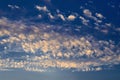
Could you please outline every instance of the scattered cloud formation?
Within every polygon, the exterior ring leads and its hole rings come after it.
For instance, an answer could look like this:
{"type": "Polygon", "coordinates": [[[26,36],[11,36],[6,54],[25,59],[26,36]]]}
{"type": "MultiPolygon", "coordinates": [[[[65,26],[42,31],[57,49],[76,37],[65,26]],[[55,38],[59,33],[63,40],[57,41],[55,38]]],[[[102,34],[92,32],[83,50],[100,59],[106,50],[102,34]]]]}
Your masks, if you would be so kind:
{"type": "Polygon", "coordinates": [[[93,15],[92,11],[91,11],[88,9],[84,9],[83,12],[84,15],[90,19],[92,19],[97,23],[102,23],[102,20],[99,19],[104,19],[104,16],[103,15],[99,13],[94,13],[93,15]],[[95,15],[97,16],[92,16],[95,15]]]}
{"type": "Polygon", "coordinates": [[[84,25],[88,25],[89,21],[90,20],[85,19],[85,18],[81,16],[79,17],[84,25]]]}
{"type": "MultiPolygon", "coordinates": [[[[23,69],[29,71],[37,71],[42,72],[52,70],[53,68],[66,69],[71,69],[79,71],[98,71],[104,69],[103,66],[107,66],[108,67],[112,65],[120,64],[120,45],[119,44],[115,44],[114,41],[110,40],[109,41],[105,40],[99,40],[97,39],[92,35],[79,36],[73,35],[68,34],[68,32],[72,33],[74,31],[68,27],[66,32],[65,28],[58,25],[42,24],[42,23],[34,25],[30,25],[24,24],[27,22],[17,21],[12,21],[4,17],[0,19],[0,45],[1,49],[0,56],[0,69],[22,68],[23,69]]],[[[76,16],[70,15],[69,19],[74,20],[76,16]]],[[[82,17],[79,18],[82,19],[85,24],[87,24],[86,20],[82,17]]]]}
{"type": "MultiPolygon", "coordinates": [[[[106,23],[105,20],[106,19],[102,14],[97,12],[93,12],[93,11],[89,9],[83,8],[82,9],[83,14],[81,14],[81,15],[76,12],[70,12],[69,11],[70,15],[67,15],[59,10],[60,9],[56,9],[56,13],[52,13],[51,10],[49,10],[46,6],[42,6],[36,5],[35,8],[39,11],[41,12],[37,15],[38,19],[50,18],[48,19],[53,22],[53,21],[56,22],[56,21],[61,19],[62,21],[67,23],[68,22],[74,21],[73,22],[77,20],[80,20],[80,24],[81,23],[86,26],[88,26],[89,24],[89,26],[93,25],[97,27],[100,27],[102,24],[102,26],[106,26],[107,21],[106,23]]],[[[104,32],[106,31],[104,31],[102,29],[101,33],[102,31],[104,32]]],[[[99,28],[96,29],[99,30],[99,28]]],[[[107,33],[107,30],[106,32],[107,33]]]]}

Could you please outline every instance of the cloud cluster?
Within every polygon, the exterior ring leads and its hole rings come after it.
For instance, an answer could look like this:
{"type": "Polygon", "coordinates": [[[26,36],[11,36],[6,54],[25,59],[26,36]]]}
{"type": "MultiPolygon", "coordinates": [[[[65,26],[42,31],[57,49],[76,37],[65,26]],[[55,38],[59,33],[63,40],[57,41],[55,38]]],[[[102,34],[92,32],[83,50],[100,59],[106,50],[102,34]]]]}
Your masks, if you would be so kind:
{"type": "Polygon", "coordinates": [[[4,17],[0,19],[0,45],[1,49],[0,54],[1,58],[0,59],[0,68],[2,69],[21,68],[28,71],[39,71],[41,72],[53,69],[53,68],[66,69],[71,69],[81,71],[98,71],[104,69],[103,66],[109,66],[117,64],[120,64],[120,46],[118,43],[117,45],[111,40],[108,41],[104,40],[100,40],[96,39],[93,35],[78,35],[80,36],[75,35],[71,35],[67,32],[69,31],[70,33],[74,32],[68,27],[67,31],[65,30],[63,29],[67,29],[63,26],[46,24],[41,24],[43,23],[31,25],[24,24],[27,22],[17,21],[12,21],[4,17]],[[10,57],[10,53],[12,56],[13,52],[15,56],[10,57]],[[3,58],[5,54],[6,58],[3,58]]]}
{"type": "Polygon", "coordinates": [[[110,23],[108,23],[106,19],[102,14],[97,12],[93,12],[92,10],[84,8],[81,9],[82,13],[83,14],[80,14],[76,12],[69,12],[69,13],[67,16],[66,13],[62,12],[58,9],[56,9],[55,13],[52,13],[50,9],[46,6],[42,6],[36,5],[35,7],[40,13],[38,14],[38,18],[42,20],[42,19],[47,18],[51,21],[54,22],[54,21],[57,22],[57,20],[62,20],[62,21],[67,23],[69,22],[73,22],[77,21],[78,23],[79,25],[79,23],[83,25],[88,27],[92,26],[97,30],[104,33],[104,34],[108,34],[109,33],[108,28],[109,27],[111,27],[112,30],[113,26],[114,25],[110,25],[110,23]]]}

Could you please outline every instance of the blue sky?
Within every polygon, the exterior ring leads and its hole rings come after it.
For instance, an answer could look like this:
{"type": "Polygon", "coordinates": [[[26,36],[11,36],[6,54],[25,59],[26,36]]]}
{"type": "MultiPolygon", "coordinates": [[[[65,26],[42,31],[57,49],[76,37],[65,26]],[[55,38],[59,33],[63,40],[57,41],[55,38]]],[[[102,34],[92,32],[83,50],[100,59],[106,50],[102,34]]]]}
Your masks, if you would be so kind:
{"type": "Polygon", "coordinates": [[[1,80],[25,80],[23,79],[30,80],[34,80],[32,79],[39,80],[62,80],[60,79],[65,80],[67,79],[72,80],[116,80],[120,79],[120,75],[119,77],[120,71],[118,70],[110,70],[112,71],[107,71],[91,72],[76,72],[72,73],[71,71],[64,71],[60,72],[62,71],[54,72],[46,72],[42,73],[34,72],[18,71],[11,71],[5,72],[7,71],[3,72],[0,72],[0,76],[1,80]]]}

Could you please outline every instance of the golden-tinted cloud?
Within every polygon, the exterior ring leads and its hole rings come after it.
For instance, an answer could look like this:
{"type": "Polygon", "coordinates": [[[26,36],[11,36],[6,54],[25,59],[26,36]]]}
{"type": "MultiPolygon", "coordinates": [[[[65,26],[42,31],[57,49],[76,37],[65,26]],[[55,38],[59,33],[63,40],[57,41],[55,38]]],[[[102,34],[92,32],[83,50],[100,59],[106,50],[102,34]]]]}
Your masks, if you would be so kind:
{"type": "MultiPolygon", "coordinates": [[[[119,48],[120,46],[114,44],[114,41],[108,40],[110,41],[102,40],[97,40],[94,36],[90,35],[82,36],[71,35],[67,34],[67,31],[65,32],[58,32],[54,30],[58,30],[60,31],[61,28],[59,26],[55,25],[41,24],[43,23],[36,25],[25,25],[24,22],[11,21],[6,18],[1,18],[0,21],[0,46],[3,47],[4,47],[2,51],[0,53],[5,55],[6,54],[13,54],[9,52],[11,52],[15,53],[16,51],[21,53],[28,54],[20,57],[16,56],[17,57],[21,59],[21,58],[25,58],[23,60],[17,61],[13,58],[9,57],[5,59],[0,58],[0,67],[1,69],[14,68],[21,68],[30,71],[38,71],[43,72],[47,69],[52,68],[68,69],[72,69],[84,71],[89,71],[94,70],[98,71],[102,69],[102,67],[101,66],[114,64],[119,64],[120,58],[119,51],[120,53],[119,48]],[[28,55],[31,54],[32,56],[28,55]],[[38,55],[39,53],[39,57],[38,55]]],[[[87,15],[90,15],[90,13],[88,14],[87,12],[87,15]]],[[[71,31],[69,28],[67,29],[70,31],[71,31]]]]}

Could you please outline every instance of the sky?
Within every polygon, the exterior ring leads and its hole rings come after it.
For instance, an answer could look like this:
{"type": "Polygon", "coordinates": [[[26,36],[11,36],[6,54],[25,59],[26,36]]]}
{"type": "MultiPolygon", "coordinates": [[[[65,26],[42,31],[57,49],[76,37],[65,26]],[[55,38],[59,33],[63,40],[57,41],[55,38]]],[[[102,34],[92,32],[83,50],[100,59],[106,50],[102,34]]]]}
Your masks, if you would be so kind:
{"type": "Polygon", "coordinates": [[[1,72],[0,71],[0,76],[1,80],[25,80],[23,79],[30,80],[34,80],[32,79],[39,80],[67,80],[65,79],[74,80],[118,80],[120,77],[119,75],[120,71],[118,70],[114,71],[116,70],[110,70],[112,71],[107,71],[91,72],[77,72],[71,73],[70,71],[66,72],[67,71],[63,72],[60,71],[56,72],[51,72],[53,73],[49,72],[45,72],[41,73],[37,72],[33,72],[19,71],[13,71],[11,72],[12,71],[5,72],[7,71],[1,72]]]}
{"type": "Polygon", "coordinates": [[[0,3],[0,80],[40,80],[68,80],[66,79],[73,80],[119,80],[120,68],[120,23],[120,0],[104,0],[100,1],[92,0],[30,0],[1,0],[0,3]]]}

